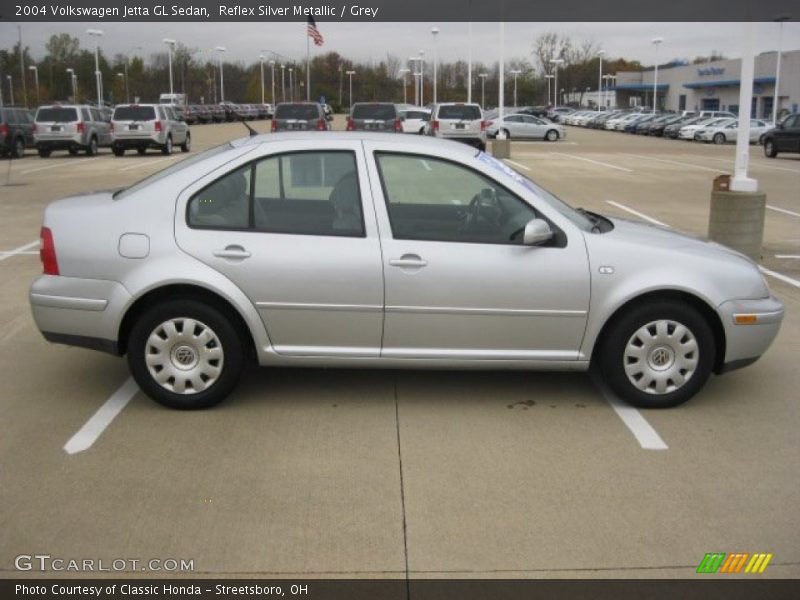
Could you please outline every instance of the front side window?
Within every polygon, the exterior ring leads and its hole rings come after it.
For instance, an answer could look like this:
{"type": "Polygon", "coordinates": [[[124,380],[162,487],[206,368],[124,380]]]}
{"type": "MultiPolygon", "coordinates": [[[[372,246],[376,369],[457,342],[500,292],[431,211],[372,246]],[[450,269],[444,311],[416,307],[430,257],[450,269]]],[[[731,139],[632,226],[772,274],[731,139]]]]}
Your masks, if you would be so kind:
{"type": "Polygon", "coordinates": [[[250,181],[252,169],[251,165],[247,165],[223,176],[193,196],[189,202],[188,219],[190,225],[196,227],[222,229],[248,229],[250,222],[249,214],[250,208],[250,181]]]}
{"type": "Polygon", "coordinates": [[[492,180],[466,167],[447,161],[424,156],[377,153],[376,157],[380,173],[393,236],[398,239],[501,244],[521,244],[523,228],[532,219],[538,217],[535,210],[492,180]]]}

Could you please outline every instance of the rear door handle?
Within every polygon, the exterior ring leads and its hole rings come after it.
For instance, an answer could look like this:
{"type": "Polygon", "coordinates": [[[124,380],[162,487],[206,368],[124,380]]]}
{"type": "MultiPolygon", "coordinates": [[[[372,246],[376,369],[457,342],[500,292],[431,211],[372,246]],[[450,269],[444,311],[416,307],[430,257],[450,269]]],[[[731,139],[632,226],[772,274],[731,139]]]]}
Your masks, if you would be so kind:
{"type": "Polygon", "coordinates": [[[390,259],[389,263],[391,266],[407,268],[421,268],[427,266],[428,262],[417,255],[413,254],[405,254],[400,258],[390,259]]]}
{"type": "Polygon", "coordinates": [[[251,253],[245,250],[242,246],[236,245],[230,245],[225,248],[226,249],[213,251],[213,255],[220,258],[238,260],[243,260],[250,257],[251,253]]]}

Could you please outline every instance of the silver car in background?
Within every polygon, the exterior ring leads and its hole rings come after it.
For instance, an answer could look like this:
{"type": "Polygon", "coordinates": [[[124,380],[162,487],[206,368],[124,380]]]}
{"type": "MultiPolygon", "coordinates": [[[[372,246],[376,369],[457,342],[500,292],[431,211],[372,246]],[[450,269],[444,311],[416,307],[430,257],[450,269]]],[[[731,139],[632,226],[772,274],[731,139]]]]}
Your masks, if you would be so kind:
{"type": "Polygon", "coordinates": [[[139,387],[159,403],[180,409],[213,406],[232,392],[247,361],[266,366],[584,370],[595,367],[617,394],[638,407],[669,407],[693,397],[710,375],[750,364],[766,351],[779,330],[784,310],[752,261],[730,249],[663,228],[573,209],[504,163],[467,145],[417,136],[352,132],[298,133],[252,136],[205,151],[118,192],[97,192],[57,201],[46,208],[41,236],[43,275],[33,282],[29,296],[35,323],[48,340],[125,355],[139,387]]]}
{"type": "Polygon", "coordinates": [[[465,142],[474,146],[481,150],[485,150],[487,141],[486,124],[480,105],[473,103],[443,103],[434,105],[430,120],[426,126],[426,133],[435,137],[465,142]]]}
{"type": "Polygon", "coordinates": [[[541,139],[549,141],[555,141],[565,138],[567,134],[566,129],[563,125],[529,115],[519,114],[510,114],[501,118],[497,117],[487,123],[487,134],[492,137],[496,137],[501,130],[508,139],[541,139]]]}
{"type": "Polygon", "coordinates": [[[34,140],[39,156],[43,158],[49,157],[53,150],[66,150],[73,156],[83,151],[90,156],[96,155],[100,147],[108,147],[112,140],[110,124],[100,110],[88,105],[53,105],[39,107],[34,120],[34,140]]]}
{"type": "Polygon", "coordinates": [[[173,106],[164,104],[121,104],[115,108],[111,123],[113,134],[112,150],[115,156],[123,156],[127,149],[136,149],[139,154],[144,154],[148,148],[156,148],[166,155],[172,154],[174,146],[179,146],[183,152],[189,152],[191,148],[191,134],[189,126],[182,116],[177,115],[173,106]]]}

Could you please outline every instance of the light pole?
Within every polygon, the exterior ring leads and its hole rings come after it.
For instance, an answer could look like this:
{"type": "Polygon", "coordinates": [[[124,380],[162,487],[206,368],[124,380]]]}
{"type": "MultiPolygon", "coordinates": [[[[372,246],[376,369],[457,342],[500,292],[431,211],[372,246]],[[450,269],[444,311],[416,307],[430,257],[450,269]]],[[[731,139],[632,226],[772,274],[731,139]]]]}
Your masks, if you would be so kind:
{"type": "Polygon", "coordinates": [[[77,93],[77,77],[75,73],[73,68],[67,68],[65,71],[70,74],[71,83],[73,99],[73,102],[76,103],[78,102],[77,93]]]}
{"type": "Polygon", "coordinates": [[[356,72],[353,70],[349,70],[345,72],[348,76],[349,80],[349,102],[350,108],[349,112],[352,113],[352,107],[353,103],[352,96],[352,79],[356,72]]]}
{"type": "Polygon", "coordinates": [[[294,92],[293,67],[288,67],[289,79],[290,99],[290,103],[294,101],[294,92]]]}
{"type": "MultiPolygon", "coordinates": [[[[122,78],[123,84],[123,88],[127,90],[127,83],[126,78],[123,72],[117,72],[116,75],[118,78],[122,78]]],[[[126,98],[126,102],[127,104],[127,100],[126,98]]]]}
{"type": "Polygon", "coordinates": [[[173,78],[172,59],[172,55],[176,41],[170,38],[165,38],[161,41],[167,45],[168,49],[169,78],[169,85],[170,95],[172,95],[174,91],[173,86],[173,78]]]}
{"type": "Polygon", "coordinates": [[[658,70],[658,63],[657,54],[658,46],[665,40],[661,37],[654,37],[651,41],[655,46],[656,50],[656,54],[654,74],[653,91],[653,114],[655,114],[657,110],[657,92],[658,70]]]}
{"type": "Polygon", "coordinates": [[[437,51],[436,40],[438,35],[440,31],[438,27],[434,27],[430,30],[433,36],[434,43],[433,44],[434,51],[433,64],[433,103],[436,104],[437,102],[437,51]]]}
{"type": "Polygon", "coordinates": [[[282,64],[280,65],[281,71],[281,84],[282,98],[282,102],[286,102],[285,85],[285,66],[286,65],[282,64]]]}
{"type": "Polygon", "coordinates": [[[275,92],[275,60],[270,60],[269,63],[271,70],[271,100],[273,105],[273,109],[276,103],[275,92]]]}
{"type": "Polygon", "coordinates": [[[407,105],[407,83],[406,74],[410,72],[410,69],[406,68],[399,69],[399,73],[402,77],[403,81],[403,103],[407,105]]]}
{"type": "Polygon", "coordinates": [[[12,77],[9,73],[9,75],[6,75],[7,80],[9,84],[10,100],[10,105],[13,106],[14,104],[14,98],[13,81],[12,77]]]}
{"type": "Polygon", "coordinates": [[[343,64],[339,63],[338,67],[339,77],[339,111],[342,107],[343,81],[343,64]]]}
{"type": "Polygon", "coordinates": [[[598,51],[599,61],[599,67],[598,90],[598,100],[597,104],[598,108],[598,111],[600,111],[601,104],[602,88],[602,78],[603,80],[602,67],[603,56],[606,52],[602,49],[598,51]]]}
{"type": "Polygon", "coordinates": [[[782,39],[783,23],[791,18],[787,15],[783,15],[775,19],[779,24],[778,47],[776,61],[776,71],[772,112],[772,125],[775,126],[778,112],[779,98],[780,69],[781,67],[782,39]]]}
{"type": "Polygon", "coordinates": [[[556,96],[556,100],[553,107],[558,106],[558,69],[560,64],[564,63],[564,59],[553,59],[549,61],[555,65],[554,94],[556,96]]]}
{"type": "Polygon", "coordinates": [[[129,53],[135,50],[142,50],[142,46],[136,46],[131,48],[129,52],[125,54],[124,68],[125,84],[125,99],[126,103],[129,103],[129,90],[128,71],[129,53]]]}
{"type": "Polygon", "coordinates": [[[419,52],[419,66],[420,88],[420,101],[419,105],[424,107],[424,57],[425,53],[422,49],[419,52]]]}
{"type": "Polygon", "coordinates": [[[36,91],[37,107],[40,103],[40,91],[39,86],[38,69],[36,65],[31,65],[28,69],[34,72],[36,91]]]}
{"type": "Polygon", "coordinates": [[[481,108],[485,111],[485,81],[488,75],[487,73],[481,73],[478,75],[481,80],[481,108]]]}
{"type": "Polygon", "coordinates": [[[553,95],[551,91],[551,80],[552,80],[554,76],[552,74],[548,74],[544,76],[547,80],[548,87],[547,98],[547,103],[550,103],[551,99],[553,95]]]}
{"type": "Polygon", "coordinates": [[[419,106],[419,75],[418,68],[417,64],[420,59],[416,56],[412,56],[408,58],[411,65],[412,72],[414,79],[414,104],[419,106]]]}
{"type": "Polygon", "coordinates": [[[220,103],[224,103],[224,84],[223,65],[222,56],[226,51],[226,47],[222,46],[218,46],[214,48],[219,54],[219,61],[220,83],[220,103]]]}
{"type": "Polygon", "coordinates": [[[265,104],[265,94],[264,71],[264,57],[263,53],[259,55],[260,61],[260,65],[261,87],[261,105],[265,104]]]}
{"type": "Polygon", "coordinates": [[[104,35],[103,31],[98,29],[87,29],[86,33],[96,38],[95,49],[95,69],[97,92],[97,104],[98,108],[102,106],[103,102],[102,97],[102,75],[99,66],[99,38],[104,35]]]}
{"type": "Polygon", "coordinates": [[[514,77],[514,95],[513,93],[514,108],[518,107],[517,106],[517,77],[520,73],[521,75],[521,70],[513,69],[515,70],[510,70],[510,75],[511,73],[514,77]]]}

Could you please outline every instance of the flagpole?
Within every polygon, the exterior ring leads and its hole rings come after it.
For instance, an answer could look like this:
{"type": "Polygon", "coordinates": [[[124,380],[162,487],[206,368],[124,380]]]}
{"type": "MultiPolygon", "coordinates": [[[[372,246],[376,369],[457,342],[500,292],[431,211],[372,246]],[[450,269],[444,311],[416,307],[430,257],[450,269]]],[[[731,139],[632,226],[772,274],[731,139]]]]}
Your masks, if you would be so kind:
{"type": "Polygon", "coordinates": [[[306,85],[307,97],[307,101],[310,101],[310,37],[307,30],[306,34],[307,48],[307,66],[306,70],[307,80],[306,85]]]}

